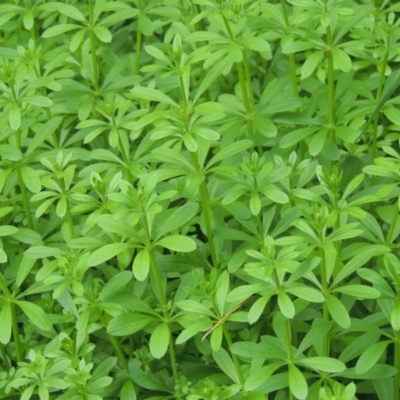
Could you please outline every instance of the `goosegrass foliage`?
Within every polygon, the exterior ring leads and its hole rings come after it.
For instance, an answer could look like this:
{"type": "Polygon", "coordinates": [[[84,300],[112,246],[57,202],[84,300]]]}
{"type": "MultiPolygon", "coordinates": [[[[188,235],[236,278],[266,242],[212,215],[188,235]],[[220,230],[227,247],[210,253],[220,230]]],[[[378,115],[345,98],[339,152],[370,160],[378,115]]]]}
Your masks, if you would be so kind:
{"type": "Polygon", "coordinates": [[[243,399],[400,400],[399,169],[400,164],[398,99],[399,5],[388,1],[296,0],[275,2],[236,0],[75,1],[13,0],[0,5],[1,56],[0,175],[0,398],[29,400],[168,399],[243,399]]]}

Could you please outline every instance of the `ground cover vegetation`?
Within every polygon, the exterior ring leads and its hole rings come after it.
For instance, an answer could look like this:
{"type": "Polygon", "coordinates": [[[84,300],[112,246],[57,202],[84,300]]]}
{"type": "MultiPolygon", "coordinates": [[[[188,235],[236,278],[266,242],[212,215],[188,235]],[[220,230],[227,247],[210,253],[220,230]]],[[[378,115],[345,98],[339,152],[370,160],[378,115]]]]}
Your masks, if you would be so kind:
{"type": "Polygon", "coordinates": [[[275,1],[217,0],[71,0],[56,2],[41,0],[12,0],[0,4],[0,394],[0,399],[80,400],[243,399],[400,400],[400,272],[399,249],[400,115],[399,106],[400,6],[396,1],[306,0],[275,1]]]}

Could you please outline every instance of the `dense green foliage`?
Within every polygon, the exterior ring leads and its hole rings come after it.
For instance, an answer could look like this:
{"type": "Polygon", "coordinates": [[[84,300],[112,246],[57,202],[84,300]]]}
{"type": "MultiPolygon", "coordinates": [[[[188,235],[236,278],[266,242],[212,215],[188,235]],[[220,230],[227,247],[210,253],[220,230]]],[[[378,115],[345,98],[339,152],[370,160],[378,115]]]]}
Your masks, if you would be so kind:
{"type": "Polygon", "coordinates": [[[400,154],[399,70],[394,66],[400,61],[400,5],[386,0],[281,0],[119,0],[3,0],[0,11],[0,399],[42,400],[161,399],[216,400],[241,399],[400,400],[400,223],[399,212],[400,154]]]}

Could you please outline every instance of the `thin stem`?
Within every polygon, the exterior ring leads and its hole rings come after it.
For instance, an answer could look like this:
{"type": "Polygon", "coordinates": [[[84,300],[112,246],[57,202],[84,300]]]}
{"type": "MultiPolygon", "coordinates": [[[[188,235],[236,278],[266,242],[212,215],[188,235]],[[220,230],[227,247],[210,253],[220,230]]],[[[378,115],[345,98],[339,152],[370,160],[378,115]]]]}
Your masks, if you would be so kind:
{"type": "Polygon", "coordinates": [[[6,281],[1,272],[0,273],[0,289],[2,290],[10,305],[12,324],[12,328],[13,336],[16,350],[17,362],[23,361],[22,352],[22,348],[19,335],[19,329],[18,325],[16,312],[13,295],[11,293],[8,288],[6,281]]]}
{"type": "Polygon", "coordinates": [[[287,353],[288,362],[292,362],[293,360],[292,346],[291,342],[290,323],[288,319],[284,317],[283,318],[283,324],[285,340],[286,351],[287,353]]]}
{"type": "Polygon", "coordinates": [[[397,371],[393,378],[393,400],[400,400],[400,332],[396,330],[395,334],[394,351],[394,366],[397,371]]]}
{"type": "MultiPolygon", "coordinates": [[[[59,144],[58,138],[55,130],[52,134],[52,139],[54,148],[56,148],[56,149],[60,147],[59,144]]],[[[50,120],[52,117],[51,113],[48,107],[44,107],[44,109],[46,114],[47,120],[50,120]]],[[[33,69],[37,78],[41,78],[41,74],[39,66],[37,68],[33,67],[33,69]]],[[[40,89],[43,96],[46,97],[48,96],[46,88],[44,86],[40,89]]]]}
{"type": "MultiPolygon", "coordinates": [[[[22,170],[21,161],[17,161],[16,168],[19,186],[20,187],[23,203],[25,214],[26,216],[29,229],[33,230],[34,226],[30,208],[30,205],[26,188],[22,175],[22,170]]],[[[16,132],[16,146],[21,152],[21,133],[19,129],[17,129],[16,132]]]]}
{"type": "MultiPolygon", "coordinates": [[[[135,68],[135,73],[139,75],[140,69],[141,56],[142,42],[142,32],[139,26],[139,23],[137,18],[136,31],[136,47],[135,68]]],[[[142,10],[142,1],[138,0],[138,4],[139,16],[142,10]]]]}
{"type": "Polygon", "coordinates": [[[389,227],[386,238],[386,244],[389,245],[390,245],[394,229],[396,225],[398,216],[397,208],[397,204],[395,207],[394,205],[394,210],[390,226],[389,227]]]}
{"type": "Polygon", "coordinates": [[[22,174],[22,170],[20,161],[18,161],[16,167],[17,174],[18,178],[18,182],[20,187],[23,203],[23,205],[29,229],[34,230],[34,226],[30,208],[28,196],[25,184],[23,180],[22,174]]]}
{"type": "Polygon", "coordinates": [[[247,85],[249,97],[250,104],[251,108],[253,108],[255,104],[254,95],[253,90],[251,77],[250,68],[247,55],[245,50],[242,50],[244,68],[247,85]]]}
{"type": "Polygon", "coordinates": [[[328,59],[328,112],[329,134],[331,139],[335,141],[335,95],[334,74],[333,55],[332,51],[333,47],[332,34],[331,35],[330,25],[326,29],[326,33],[328,48],[327,47],[328,59]]]}
{"type": "MultiPolygon", "coordinates": [[[[248,133],[250,137],[253,133],[252,114],[252,108],[250,100],[248,91],[249,89],[248,84],[251,88],[251,82],[246,81],[245,72],[243,67],[244,61],[242,62],[237,62],[236,65],[239,77],[243,98],[245,108],[246,112],[248,133]]],[[[221,13],[222,17],[230,39],[232,42],[236,42],[235,36],[232,31],[228,21],[224,14],[221,13]]],[[[245,59],[244,51],[242,52],[243,60],[245,59]]],[[[250,78],[250,72],[249,74],[249,80],[250,78]]]]}
{"type": "MultiPolygon", "coordinates": [[[[119,342],[118,341],[115,337],[110,334],[108,334],[108,336],[115,350],[117,356],[124,368],[128,370],[128,363],[123,352],[119,342]]],[[[107,323],[105,318],[101,311],[99,311],[100,317],[100,319],[105,329],[107,327],[107,323]]]]}
{"type": "MultiPolygon", "coordinates": [[[[240,364],[240,363],[235,353],[230,352],[239,380],[239,381],[243,388],[244,383],[244,379],[240,364]]],[[[230,350],[231,346],[232,348],[233,343],[230,334],[229,330],[227,329],[225,325],[224,324],[222,328],[223,330],[224,336],[230,350]]]]}
{"type": "MultiPolygon", "coordinates": [[[[214,243],[212,229],[212,217],[213,213],[210,204],[210,199],[205,176],[199,187],[200,199],[201,204],[204,217],[205,226],[206,230],[206,235],[210,249],[210,251],[212,262],[214,268],[218,268],[218,259],[217,254],[214,243]]],[[[197,153],[191,153],[192,159],[198,174],[202,175],[201,169],[197,153]]]]}
{"type": "MultiPolygon", "coordinates": [[[[142,220],[144,228],[148,253],[149,252],[151,277],[155,283],[157,292],[156,295],[161,305],[163,311],[164,319],[166,323],[171,323],[171,317],[169,311],[167,307],[166,296],[162,286],[162,283],[154,253],[151,238],[149,227],[146,214],[142,208],[142,220]]],[[[169,346],[168,344],[172,371],[175,383],[177,383],[178,376],[176,364],[176,359],[174,346],[173,341],[172,334],[170,331],[169,346]]]]}
{"type": "MultiPolygon", "coordinates": [[[[296,65],[295,54],[290,52],[289,57],[289,62],[290,68],[293,93],[295,97],[298,97],[298,86],[296,70],[296,65]]],[[[282,11],[284,19],[286,30],[290,30],[291,26],[289,19],[285,0],[281,0],[282,11]]]]}
{"type": "MultiPolygon", "coordinates": [[[[325,255],[321,244],[320,251],[320,255],[321,259],[320,266],[320,274],[321,278],[322,292],[324,295],[328,293],[328,289],[327,276],[326,272],[325,255]]],[[[330,349],[330,341],[329,332],[323,336],[323,356],[329,357],[330,349]]],[[[323,309],[323,320],[328,322],[330,319],[329,312],[325,301],[322,305],[323,309]]]]}
{"type": "MultiPolygon", "coordinates": [[[[379,78],[379,82],[376,95],[376,100],[377,104],[381,100],[385,78],[385,73],[387,66],[389,58],[390,48],[390,44],[389,42],[388,47],[388,48],[384,56],[381,69],[379,78]]],[[[372,153],[374,159],[376,157],[377,149],[377,136],[379,117],[379,113],[375,116],[374,120],[373,133],[373,144],[372,153]]]]}
{"type": "Polygon", "coordinates": [[[96,40],[95,35],[93,29],[94,28],[93,21],[93,0],[88,0],[89,12],[89,31],[90,37],[91,55],[92,59],[93,77],[94,82],[93,82],[95,89],[97,95],[99,92],[99,79],[98,66],[96,54],[96,40]]]}

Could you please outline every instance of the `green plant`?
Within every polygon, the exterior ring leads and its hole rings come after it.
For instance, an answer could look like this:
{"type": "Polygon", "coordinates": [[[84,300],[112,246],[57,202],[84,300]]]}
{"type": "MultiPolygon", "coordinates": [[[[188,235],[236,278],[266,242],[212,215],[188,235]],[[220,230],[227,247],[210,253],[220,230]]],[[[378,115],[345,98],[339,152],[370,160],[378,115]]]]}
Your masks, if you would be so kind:
{"type": "Polygon", "coordinates": [[[292,399],[399,400],[400,396],[399,131],[398,13],[400,8],[395,2],[301,0],[279,1],[211,0],[74,0],[63,2],[16,0],[0,4],[0,104],[3,110],[0,120],[0,399],[91,400],[103,399],[274,400],[292,399]]]}

